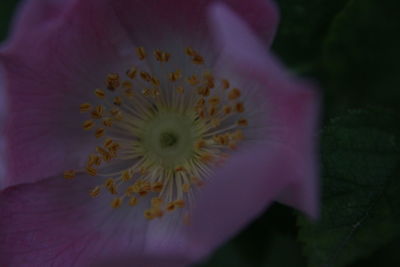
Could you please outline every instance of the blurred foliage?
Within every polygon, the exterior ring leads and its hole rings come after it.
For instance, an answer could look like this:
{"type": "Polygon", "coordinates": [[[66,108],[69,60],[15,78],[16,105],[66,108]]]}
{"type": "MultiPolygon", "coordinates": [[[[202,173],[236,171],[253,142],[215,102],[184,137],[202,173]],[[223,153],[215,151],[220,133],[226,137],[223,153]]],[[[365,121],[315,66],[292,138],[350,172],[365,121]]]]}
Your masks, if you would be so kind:
{"type": "MultiPolygon", "coordinates": [[[[399,213],[396,209],[400,200],[399,184],[395,179],[399,154],[399,130],[398,126],[400,110],[400,73],[398,65],[400,61],[400,21],[399,16],[400,0],[276,0],[281,12],[280,26],[272,49],[290,69],[301,75],[317,81],[323,90],[324,104],[323,136],[321,145],[323,181],[321,220],[315,225],[301,217],[296,225],[297,214],[290,208],[275,204],[263,215],[216,252],[208,261],[200,265],[205,267],[220,266],[246,267],[251,266],[285,267],[320,266],[348,266],[352,267],[383,266],[400,266],[400,254],[396,252],[400,246],[399,225],[399,213]],[[382,112],[368,107],[380,107],[390,111],[382,112]],[[357,112],[347,112],[353,109],[361,110],[357,112]]],[[[19,0],[0,0],[0,41],[6,39],[9,32],[10,21],[19,0]]]]}
{"type": "Polygon", "coordinates": [[[400,117],[390,113],[374,110],[369,111],[354,111],[332,121],[323,131],[322,136],[323,192],[321,217],[318,223],[311,224],[303,219],[299,219],[301,228],[299,237],[305,244],[305,251],[311,266],[319,267],[344,266],[368,255],[377,248],[390,242],[400,235],[400,178],[400,128],[398,124],[400,117]]]}
{"type": "Polygon", "coordinates": [[[16,7],[19,2],[19,0],[1,0],[0,7],[0,41],[4,40],[7,36],[9,31],[10,23],[11,25],[11,20],[14,14],[14,11],[16,7]]]}

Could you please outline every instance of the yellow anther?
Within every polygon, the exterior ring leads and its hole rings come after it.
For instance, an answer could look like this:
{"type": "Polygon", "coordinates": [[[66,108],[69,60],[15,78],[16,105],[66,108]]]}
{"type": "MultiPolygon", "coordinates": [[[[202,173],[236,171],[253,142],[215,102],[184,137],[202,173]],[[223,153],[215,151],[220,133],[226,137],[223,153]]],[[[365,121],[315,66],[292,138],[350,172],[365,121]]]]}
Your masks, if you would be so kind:
{"type": "Polygon", "coordinates": [[[92,166],[94,165],[99,166],[101,163],[101,159],[98,155],[93,154],[89,155],[89,156],[87,164],[88,166],[92,166]]]}
{"type": "Polygon", "coordinates": [[[91,120],[86,120],[83,124],[83,129],[85,130],[89,130],[93,127],[95,123],[91,120]]]}
{"type": "Polygon", "coordinates": [[[144,60],[146,57],[146,53],[144,47],[138,47],[137,49],[136,47],[136,52],[139,59],[140,60],[144,60]]]}
{"type": "Polygon", "coordinates": [[[113,101],[113,104],[119,106],[122,104],[122,98],[118,96],[116,96],[113,101]]]}
{"type": "Polygon", "coordinates": [[[176,88],[176,92],[179,94],[184,94],[184,87],[183,86],[179,86],[176,88]]]}
{"type": "Polygon", "coordinates": [[[149,183],[144,181],[144,183],[143,181],[140,187],[140,191],[137,193],[141,196],[144,196],[151,191],[151,187],[149,183]]]}
{"type": "Polygon", "coordinates": [[[175,171],[178,172],[184,172],[186,170],[183,166],[179,166],[175,168],[175,171]]]}
{"type": "Polygon", "coordinates": [[[122,204],[122,199],[118,197],[116,198],[113,200],[112,200],[111,204],[112,208],[119,208],[122,204]]]}
{"type": "Polygon", "coordinates": [[[122,87],[125,89],[131,89],[133,87],[132,82],[128,81],[124,81],[122,84],[122,87]]]}
{"type": "Polygon", "coordinates": [[[228,98],[229,100],[233,100],[239,98],[241,95],[241,91],[239,89],[235,88],[231,90],[228,94],[228,98]]]}
{"type": "Polygon", "coordinates": [[[216,96],[215,97],[211,97],[208,101],[211,105],[215,105],[214,106],[219,104],[220,102],[220,98],[216,96]]]}
{"type": "Polygon", "coordinates": [[[201,98],[197,101],[196,106],[197,107],[203,107],[205,103],[206,102],[204,98],[201,98]]]}
{"type": "Polygon", "coordinates": [[[155,192],[161,192],[163,188],[163,183],[159,182],[157,182],[153,184],[152,187],[152,191],[155,192]]]}
{"type": "Polygon", "coordinates": [[[182,208],[186,205],[185,204],[184,200],[178,200],[174,201],[175,206],[179,208],[182,208]]]}
{"type": "Polygon", "coordinates": [[[151,199],[151,206],[154,207],[160,207],[163,202],[163,200],[162,199],[158,197],[155,197],[151,199]]]}
{"type": "Polygon", "coordinates": [[[122,173],[121,177],[123,181],[128,181],[132,178],[131,174],[129,170],[127,170],[123,172],[122,173]]]}
{"type": "Polygon", "coordinates": [[[211,116],[212,116],[216,115],[218,110],[217,109],[215,106],[211,106],[208,110],[208,114],[211,116]]]}
{"type": "Polygon", "coordinates": [[[204,58],[201,56],[197,54],[198,55],[193,56],[192,61],[193,63],[199,65],[204,63],[204,58]]]}
{"type": "Polygon", "coordinates": [[[111,194],[117,194],[117,188],[113,178],[108,178],[105,182],[105,186],[111,194]]]}
{"type": "Polygon", "coordinates": [[[82,113],[90,111],[92,106],[91,105],[90,103],[84,103],[80,105],[80,112],[82,113]]]}
{"type": "Polygon", "coordinates": [[[176,81],[182,77],[182,74],[180,70],[178,70],[169,74],[169,80],[174,82],[175,81],[176,81]]]}
{"type": "Polygon", "coordinates": [[[69,171],[65,171],[63,175],[65,179],[71,179],[76,177],[76,171],[72,170],[67,170],[69,171]]]}
{"type": "Polygon", "coordinates": [[[187,80],[189,84],[193,85],[193,86],[198,84],[199,82],[199,81],[196,75],[193,75],[189,77],[188,76],[187,80]]]}
{"type": "Polygon", "coordinates": [[[159,208],[152,208],[153,215],[158,218],[161,218],[164,214],[164,212],[159,208]]]}
{"type": "Polygon", "coordinates": [[[137,71],[138,71],[136,67],[134,67],[130,68],[130,69],[126,71],[126,74],[129,78],[134,79],[136,77],[137,71]]]}
{"type": "Polygon", "coordinates": [[[205,140],[198,140],[195,144],[195,148],[198,149],[204,148],[206,145],[206,144],[205,140]]]}
{"type": "Polygon", "coordinates": [[[95,95],[99,98],[103,99],[105,96],[105,92],[104,91],[100,89],[96,89],[95,91],[95,95]]]}
{"type": "Polygon", "coordinates": [[[106,150],[100,147],[96,147],[96,151],[102,156],[103,160],[108,161],[110,161],[112,159],[112,155],[106,150]]]}
{"type": "Polygon", "coordinates": [[[216,87],[215,86],[215,80],[214,76],[210,73],[209,72],[205,72],[203,76],[205,78],[207,87],[212,88],[216,87]]]}
{"type": "Polygon", "coordinates": [[[230,106],[225,106],[223,109],[224,114],[227,115],[231,113],[232,111],[232,107],[230,106]]]}
{"type": "Polygon", "coordinates": [[[155,218],[155,216],[152,210],[150,209],[146,210],[144,212],[144,217],[149,220],[151,220],[155,218]]]}
{"type": "Polygon", "coordinates": [[[241,126],[247,126],[248,125],[248,121],[247,120],[242,118],[243,119],[239,119],[237,122],[238,125],[241,126]]]}
{"type": "Polygon", "coordinates": [[[127,88],[124,92],[124,95],[128,98],[132,98],[134,96],[134,92],[131,88],[127,88]]]}
{"type": "Polygon", "coordinates": [[[143,96],[144,96],[148,97],[152,95],[152,90],[147,88],[143,89],[142,92],[143,96]]]}
{"type": "Polygon", "coordinates": [[[206,112],[203,110],[199,110],[198,113],[199,118],[204,119],[206,118],[206,112]]]}
{"type": "Polygon", "coordinates": [[[138,193],[140,189],[140,187],[136,184],[134,184],[132,185],[128,187],[127,187],[126,192],[129,196],[130,195],[134,193],[138,193]]]}
{"type": "Polygon", "coordinates": [[[104,107],[101,105],[97,105],[99,106],[96,106],[93,110],[91,114],[92,118],[97,119],[98,119],[102,118],[104,110],[104,107]]]}
{"type": "Polygon", "coordinates": [[[110,193],[114,195],[115,195],[119,192],[117,190],[117,185],[115,184],[113,184],[108,187],[107,188],[110,193]]]}
{"type": "Polygon", "coordinates": [[[201,162],[208,164],[206,163],[211,163],[214,159],[213,155],[209,153],[206,153],[200,156],[200,161],[203,161],[201,162]]]}
{"type": "Polygon", "coordinates": [[[131,197],[129,200],[129,204],[130,206],[134,206],[137,205],[138,201],[139,200],[135,197],[131,197]]]}
{"type": "Polygon", "coordinates": [[[101,188],[98,186],[97,186],[90,191],[90,196],[94,198],[96,197],[100,194],[101,188]]]}
{"type": "Polygon", "coordinates": [[[171,55],[169,53],[163,52],[159,50],[155,50],[154,52],[154,56],[157,61],[162,62],[167,62],[169,59],[171,55]]]}
{"type": "Polygon", "coordinates": [[[243,113],[245,111],[244,104],[241,102],[239,102],[235,104],[235,111],[239,113],[243,113]]]}
{"type": "Polygon", "coordinates": [[[104,137],[105,129],[103,128],[100,128],[96,129],[95,133],[95,137],[98,138],[102,137],[103,135],[104,137]]]}
{"type": "Polygon", "coordinates": [[[222,81],[222,88],[225,90],[229,88],[230,86],[230,84],[228,80],[224,79],[222,81]]]}
{"type": "Polygon", "coordinates": [[[174,202],[171,202],[167,204],[166,209],[167,211],[171,211],[175,210],[176,207],[174,202]]]}
{"type": "Polygon", "coordinates": [[[118,120],[122,120],[122,111],[117,108],[114,108],[110,110],[110,114],[116,119],[118,120]]]}
{"type": "Polygon", "coordinates": [[[210,89],[211,88],[202,86],[197,88],[197,93],[202,96],[206,97],[210,95],[210,89]]]}
{"type": "Polygon", "coordinates": [[[143,71],[141,72],[140,73],[140,77],[147,82],[151,82],[152,80],[152,76],[148,73],[144,71],[143,71]]]}
{"type": "Polygon", "coordinates": [[[216,135],[218,136],[214,136],[213,138],[216,143],[223,145],[228,145],[229,143],[229,135],[216,135]]]}
{"type": "Polygon", "coordinates": [[[113,122],[112,118],[105,118],[103,121],[103,125],[107,127],[111,127],[113,123],[113,122]]]}
{"type": "Polygon", "coordinates": [[[97,174],[97,171],[94,167],[90,166],[86,166],[86,171],[89,175],[94,176],[98,175],[97,174]]]}
{"type": "Polygon", "coordinates": [[[119,87],[120,85],[120,79],[119,74],[115,73],[111,73],[107,75],[106,83],[107,89],[113,91],[119,87]]]}
{"type": "Polygon", "coordinates": [[[191,187],[190,184],[185,183],[185,184],[182,185],[182,190],[184,193],[188,193],[189,192],[191,187]]]}
{"type": "Polygon", "coordinates": [[[114,144],[108,148],[110,152],[114,152],[112,153],[118,152],[116,151],[120,148],[120,144],[116,143],[112,143],[114,144]]]}
{"type": "Polygon", "coordinates": [[[187,47],[185,50],[185,52],[187,55],[192,57],[196,55],[197,54],[191,47],[187,47]]]}
{"type": "Polygon", "coordinates": [[[237,141],[240,141],[244,139],[244,135],[242,131],[241,130],[237,130],[232,134],[232,138],[237,141]]]}
{"type": "Polygon", "coordinates": [[[156,87],[160,86],[160,82],[157,78],[153,77],[151,77],[151,83],[156,87]]]}
{"type": "Polygon", "coordinates": [[[145,190],[144,191],[141,187],[138,193],[139,195],[143,197],[144,196],[145,196],[150,192],[145,190]]]}

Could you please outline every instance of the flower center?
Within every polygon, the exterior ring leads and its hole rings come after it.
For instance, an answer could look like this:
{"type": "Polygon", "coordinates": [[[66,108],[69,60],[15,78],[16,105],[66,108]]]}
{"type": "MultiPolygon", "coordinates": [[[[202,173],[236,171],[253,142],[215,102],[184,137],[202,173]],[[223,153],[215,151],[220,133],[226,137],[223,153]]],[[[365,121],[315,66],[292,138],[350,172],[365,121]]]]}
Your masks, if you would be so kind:
{"type": "Polygon", "coordinates": [[[177,144],[179,140],[179,135],[173,131],[172,130],[170,131],[166,131],[161,133],[160,138],[160,145],[162,149],[171,148],[175,147],[177,144]]]}
{"type": "Polygon", "coordinates": [[[173,65],[170,61],[176,58],[166,52],[155,50],[152,57],[148,56],[144,48],[140,47],[136,49],[137,58],[147,64],[141,69],[135,65],[124,74],[111,73],[106,77],[105,88],[94,89],[95,100],[80,105],[80,111],[86,118],[82,125],[84,130],[92,132],[97,141],[97,145],[89,155],[85,167],[79,170],[69,170],[64,172],[64,177],[68,179],[74,178],[78,172],[85,172],[100,179],[90,193],[93,198],[107,192],[112,195],[111,207],[119,208],[126,203],[133,207],[142,199],[149,199],[149,208],[144,211],[144,216],[148,219],[160,218],[166,213],[178,209],[189,209],[196,189],[203,185],[215,166],[223,162],[244,138],[242,130],[248,124],[247,119],[243,116],[246,112],[241,90],[233,87],[227,79],[217,79],[210,71],[205,69],[205,60],[199,53],[191,48],[187,48],[184,54],[177,56],[173,65]],[[177,68],[177,62],[186,67],[182,69],[177,68]]]}

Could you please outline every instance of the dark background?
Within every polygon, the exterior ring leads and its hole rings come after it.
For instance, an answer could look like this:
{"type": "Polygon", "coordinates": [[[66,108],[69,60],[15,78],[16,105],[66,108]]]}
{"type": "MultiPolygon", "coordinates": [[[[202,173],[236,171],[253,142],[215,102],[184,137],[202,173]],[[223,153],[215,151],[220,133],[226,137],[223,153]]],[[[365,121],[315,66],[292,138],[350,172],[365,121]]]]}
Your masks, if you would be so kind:
{"type": "MultiPolygon", "coordinates": [[[[277,204],[273,205],[261,217],[223,246],[205,263],[198,266],[266,266],[270,267],[303,266],[348,266],[352,267],[385,266],[400,266],[400,186],[399,182],[400,122],[400,73],[399,69],[400,57],[400,0],[276,0],[281,10],[281,24],[272,49],[289,68],[295,72],[318,82],[322,90],[323,106],[321,138],[322,191],[321,218],[318,223],[312,223],[290,208],[277,204]]],[[[0,40],[6,39],[9,29],[10,20],[18,3],[18,0],[0,0],[0,40]]]]}

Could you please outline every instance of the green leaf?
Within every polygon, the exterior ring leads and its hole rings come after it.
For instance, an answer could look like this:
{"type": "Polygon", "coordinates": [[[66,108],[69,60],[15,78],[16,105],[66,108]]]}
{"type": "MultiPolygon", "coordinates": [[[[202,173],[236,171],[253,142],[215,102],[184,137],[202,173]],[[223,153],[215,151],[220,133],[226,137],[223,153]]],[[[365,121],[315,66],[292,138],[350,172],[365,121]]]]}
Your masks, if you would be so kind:
{"type": "Polygon", "coordinates": [[[400,235],[400,176],[400,140],[399,117],[390,113],[375,110],[367,111],[352,111],[345,116],[334,120],[323,130],[322,139],[322,156],[323,178],[321,219],[314,224],[302,217],[298,220],[301,227],[299,238],[305,245],[305,252],[311,266],[344,266],[366,256],[400,235]]]}
{"type": "Polygon", "coordinates": [[[315,64],[319,59],[322,52],[322,44],[324,39],[329,31],[331,22],[335,17],[338,12],[342,9],[349,0],[337,0],[333,1],[329,0],[276,0],[280,11],[281,19],[276,39],[274,42],[273,48],[278,55],[283,59],[285,63],[294,68],[299,72],[305,72],[315,64]]]}
{"type": "Polygon", "coordinates": [[[342,11],[336,17],[333,22],[329,33],[324,44],[323,55],[324,88],[327,89],[326,96],[328,103],[328,112],[333,113],[341,113],[346,110],[368,106],[382,106],[400,109],[398,102],[400,98],[400,91],[398,87],[400,80],[399,66],[400,58],[399,48],[400,44],[400,22],[399,18],[400,0],[351,0],[342,11]]]}

